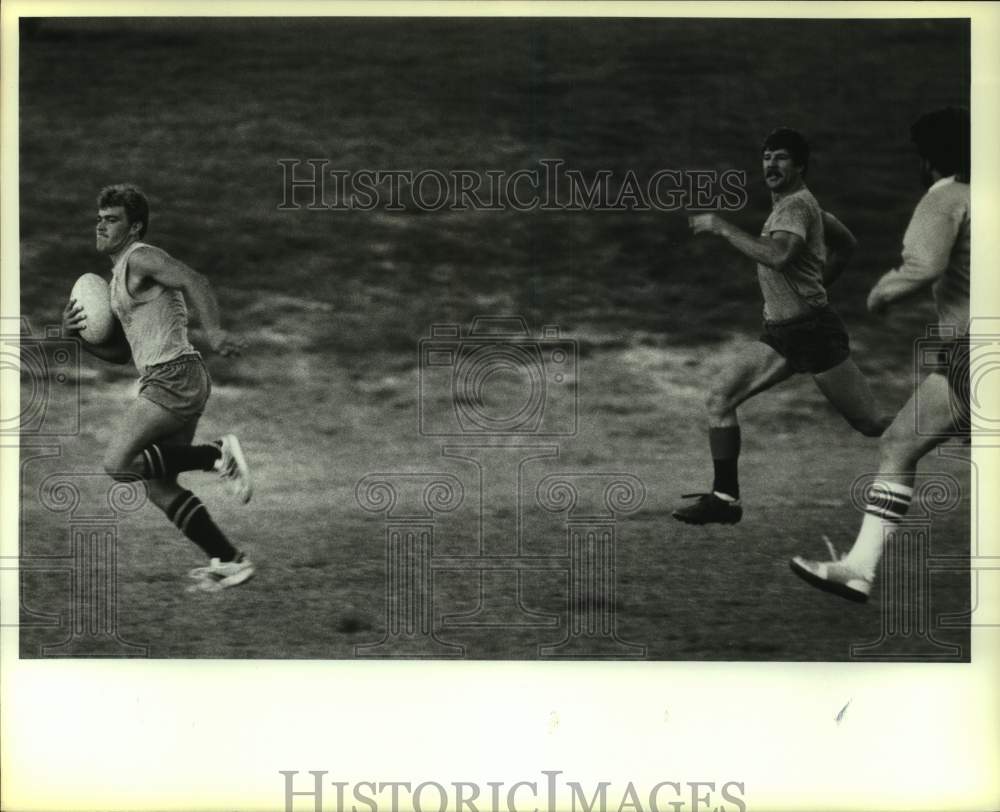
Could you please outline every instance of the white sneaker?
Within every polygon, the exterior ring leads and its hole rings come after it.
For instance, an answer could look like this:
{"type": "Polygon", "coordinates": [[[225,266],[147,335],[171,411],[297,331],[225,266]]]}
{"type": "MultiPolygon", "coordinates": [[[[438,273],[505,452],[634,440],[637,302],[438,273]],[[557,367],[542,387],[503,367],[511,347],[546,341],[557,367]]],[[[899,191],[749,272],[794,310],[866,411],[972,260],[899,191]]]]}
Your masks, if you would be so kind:
{"type": "Polygon", "coordinates": [[[789,561],[792,572],[814,587],[840,596],[855,602],[867,602],[873,583],[873,579],[865,576],[848,565],[842,560],[816,561],[797,556],[789,561]]]}
{"type": "Polygon", "coordinates": [[[228,434],[221,438],[221,455],[215,464],[215,469],[226,482],[228,489],[245,504],[250,501],[253,489],[249,468],[237,437],[233,434],[228,434]]]}
{"type": "Polygon", "coordinates": [[[196,568],[189,572],[189,576],[196,580],[195,584],[188,588],[188,592],[201,591],[218,591],[244,583],[254,576],[255,570],[254,564],[241,554],[236,560],[228,562],[222,562],[217,558],[212,558],[208,566],[196,568]]]}

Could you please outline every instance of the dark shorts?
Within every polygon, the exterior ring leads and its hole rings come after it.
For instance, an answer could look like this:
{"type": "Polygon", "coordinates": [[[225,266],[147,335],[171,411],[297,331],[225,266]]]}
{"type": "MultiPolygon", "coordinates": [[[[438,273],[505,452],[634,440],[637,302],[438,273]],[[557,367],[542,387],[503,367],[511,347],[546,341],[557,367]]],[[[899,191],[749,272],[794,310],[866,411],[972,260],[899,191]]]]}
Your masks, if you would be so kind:
{"type": "Polygon", "coordinates": [[[788,361],[794,372],[815,374],[827,371],[850,357],[849,337],[841,319],[831,307],[823,307],[803,317],[781,322],[765,321],[763,332],[759,340],[771,347],[788,361]]]}
{"type": "Polygon", "coordinates": [[[968,335],[964,335],[953,342],[947,349],[947,376],[950,390],[952,395],[951,406],[954,417],[956,430],[966,432],[970,431],[971,397],[970,368],[970,341],[968,335]]]}
{"type": "Polygon", "coordinates": [[[165,363],[147,367],[139,382],[139,396],[147,399],[161,406],[186,421],[196,421],[201,415],[211,392],[211,380],[201,357],[196,355],[186,355],[165,363]]]}

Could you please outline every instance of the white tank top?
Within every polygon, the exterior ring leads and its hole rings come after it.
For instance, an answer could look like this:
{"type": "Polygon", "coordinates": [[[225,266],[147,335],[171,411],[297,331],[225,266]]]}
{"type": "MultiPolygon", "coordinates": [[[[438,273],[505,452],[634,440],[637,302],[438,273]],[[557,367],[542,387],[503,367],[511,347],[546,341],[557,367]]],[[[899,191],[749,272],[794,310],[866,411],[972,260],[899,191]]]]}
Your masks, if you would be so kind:
{"type": "Polygon", "coordinates": [[[162,250],[141,242],[135,242],[126,249],[113,265],[110,289],[111,308],[121,323],[137,368],[142,372],[152,366],[173,360],[183,355],[198,354],[190,342],[187,335],[188,314],[185,300],[182,291],[155,283],[137,296],[128,291],[128,261],[131,254],[139,248],[150,248],[156,251],[162,250]]]}

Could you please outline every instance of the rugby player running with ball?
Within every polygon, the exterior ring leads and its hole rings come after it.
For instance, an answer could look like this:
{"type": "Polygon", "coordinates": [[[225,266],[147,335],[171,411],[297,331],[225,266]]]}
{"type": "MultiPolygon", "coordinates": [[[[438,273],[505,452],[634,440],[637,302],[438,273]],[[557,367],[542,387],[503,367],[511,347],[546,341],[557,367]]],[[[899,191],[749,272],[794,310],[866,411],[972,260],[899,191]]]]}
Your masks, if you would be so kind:
{"type": "MultiPolygon", "coordinates": [[[[96,345],[80,341],[85,350],[105,361],[124,365],[131,359],[140,373],[138,397],[130,404],[112,436],[103,459],[104,470],[117,481],[145,480],[149,498],[187,538],[199,546],[209,559],[209,565],[192,570],[193,588],[214,591],[242,584],[254,576],[255,566],[234,546],[214,522],[199,498],[177,482],[178,474],[188,471],[214,471],[225,479],[233,493],[245,504],[252,496],[250,472],[236,436],[230,434],[211,444],[192,445],[196,427],[211,392],[211,382],[201,356],[188,339],[188,306],[193,308],[203,327],[212,350],[226,356],[237,354],[242,345],[220,326],[219,306],[206,278],[162,250],[142,241],[149,223],[149,205],[143,193],[132,185],[113,185],[99,192],[95,249],[111,259],[110,306],[121,326],[107,343],[96,345]]],[[[74,299],[63,308],[63,333],[76,336],[87,321],[82,308],[74,299]]]]}

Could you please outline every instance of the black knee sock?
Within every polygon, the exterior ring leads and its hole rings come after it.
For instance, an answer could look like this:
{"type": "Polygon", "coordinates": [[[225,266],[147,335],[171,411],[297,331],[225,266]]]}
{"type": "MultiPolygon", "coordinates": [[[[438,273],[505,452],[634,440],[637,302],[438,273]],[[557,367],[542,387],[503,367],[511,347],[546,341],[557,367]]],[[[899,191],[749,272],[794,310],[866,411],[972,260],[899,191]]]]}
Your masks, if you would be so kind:
{"type": "Polygon", "coordinates": [[[190,491],[184,490],[175,499],[166,510],[167,516],[182,532],[186,537],[195,543],[211,558],[217,558],[224,562],[236,559],[238,552],[214,522],[199,498],[190,491]]]}
{"type": "Polygon", "coordinates": [[[711,453],[713,458],[714,474],[713,491],[731,496],[735,499],[739,499],[738,467],[738,461],[741,445],[741,434],[739,426],[732,427],[714,427],[709,429],[709,437],[711,453]]]}
{"type": "Polygon", "coordinates": [[[213,468],[215,461],[219,459],[221,453],[219,444],[200,445],[196,446],[152,444],[141,452],[144,467],[143,476],[147,479],[166,479],[184,471],[199,470],[207,471],[213,468]]]}

